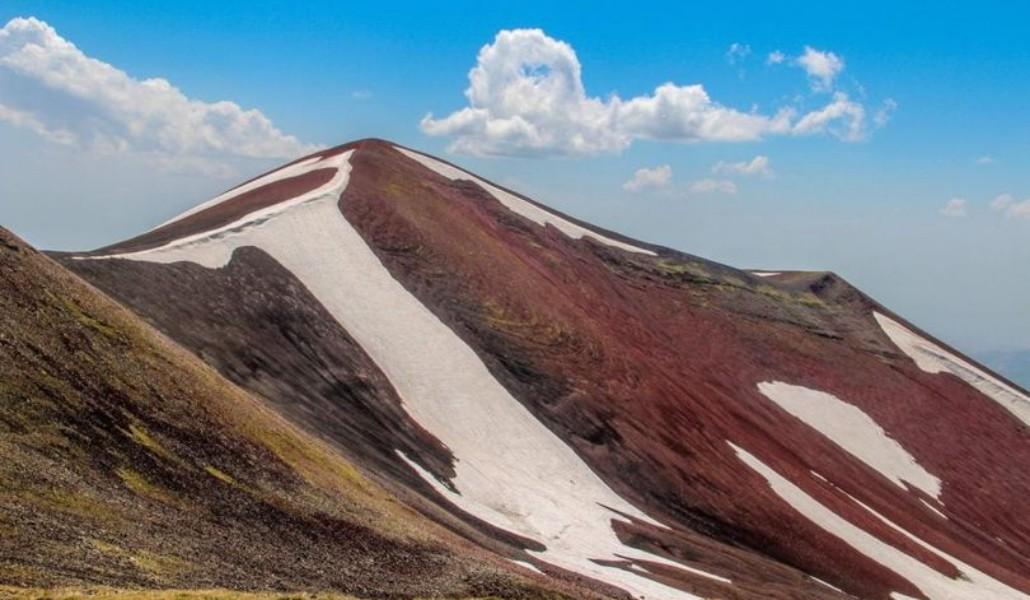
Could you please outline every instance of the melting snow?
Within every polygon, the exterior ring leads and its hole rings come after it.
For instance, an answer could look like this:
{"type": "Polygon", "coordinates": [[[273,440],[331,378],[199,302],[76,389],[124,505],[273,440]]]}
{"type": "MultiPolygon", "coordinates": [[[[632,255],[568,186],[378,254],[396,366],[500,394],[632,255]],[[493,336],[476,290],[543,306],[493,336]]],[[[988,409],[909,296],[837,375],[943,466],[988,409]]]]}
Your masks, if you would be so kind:
{"type": "Polygon", "coordinates": [[[897,347],[914,360],[918,367],[928,373],[950,373],[965,381],[984,394],[1000,404],[1025,424],[1030,425],[1030,399],[1024,394],[964,360],[920,336],[896,321],[875,311],[874,316],[882,329],[897,347]]]}
{"type": "Polygon", "coordinates": [[[195,214],[250,191],[281,180],[305,174],[313,170],[324,168],[337,167],[337,161],[324,160],[318,155],[281,168],[236,187],[208,201],[194,207],[155,227],[151,231],[155,230],[195,214]]]}
{"type": "MultiPolygon", "coordinates": [[[[955,566],[962,574],[959,578],[951,579],[898,549],[884,542],[836,514],[747,451],[727,441],[735,451],[739,459],[763,477],[776,494],[796,510],[821,528],[839,538],[866,556],[908,580],[931,600],[1026,600],[1030,597],[927,544],[856,500],[867,511],[922,546],[955,566]]],[[[895,592],[892,597],[905,598],[895,592]]]]}
{"type": "Polygon", "coordinates": [[[841,589],[821,579],[817,578],[813,576],[810,576],[813,580],[820,584],[836,591],[840,593],[845,594],[845,592],[841,589]]]}
{"type": "Polygon", "coordinates": [[[943,513],[924,499],[920,498],[920,502],[921,502],[930,510],[943,519],[948,519],[948,517],[943,513]]]}
{"type": "Polygon", "coordinates": [[[531,563],[524,561],[517,560],[513,559],[508,559],[513,563],[518,565],[524,568],[532,571],[542,575],[547,575],[531,563]]]}
{"type": "Polygon", "coordinates": [[[751,271],[751,274],[760,277],[770,277],[777,276],[781,274],[781,272],[754,271],[751,271]]]}
{"type": "Polygon", "coordinates": [[[646,254],[654,256],[654,252],[606,237],[598,233],[564,219],[517,196],[490,184],[465,171],[425,155],[396,146],[396,150],[442,176],[452,180],[468,180],[474,182],[492,195],[510,210],[540,225],[550,224],[571,238],[578,239],[587,236],[607,245],[619,248],[627,251],[646,254]]]}
{"type": "Polygon", "coordinates": [[[875,421],[859,408],[827,393],[781,382],[763,382],[758,384],[759,391],[782,408],[821,433],[845,450],[905,490],[904,481],[936,498],[940,496],[941,480],[929,473],[896,441],[890,437],[875,421]]]}
{"type": "MultiPolygon", "coordinates": [[[[601,566],[593,560],[643,560],[684,569],[681,564],[624,545],[613,531],[612,520],[626,520],[615,511],[654,525],[660,525],[617,495],[563,442],[544,426],[492,376],[475,352],[392,276],[341,212],[336,203],[348,181],[350,152],[308,165],[314,168],[334,164],[339,170],[328,184],[297,198],[250,214],[235,223],[150,250],[105,257],[164,263],[191,261],[210,268],[224,268],[237,248],[253,245],[262,249],[291,271],[360,344],[393,384],[409,414],[450,449],[455,457],[455,493],[413,462],[407,462],[442,495],[467,512],[494,525],[542,543],[547,549],[535,554],[550,564],[613,584],[637,596],[667,599],[697,597],[646,578],[643,569],[628,570],[601,566]]],[[[686,570],[718,579],[725,580],[690,568],[686,570]]]]}

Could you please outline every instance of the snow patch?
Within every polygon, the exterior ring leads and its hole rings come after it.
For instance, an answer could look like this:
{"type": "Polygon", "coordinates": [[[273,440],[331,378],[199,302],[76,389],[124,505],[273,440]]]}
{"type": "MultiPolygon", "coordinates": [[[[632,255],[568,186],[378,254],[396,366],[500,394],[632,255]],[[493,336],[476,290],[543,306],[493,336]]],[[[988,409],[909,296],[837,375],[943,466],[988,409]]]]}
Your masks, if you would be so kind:
{"type": "Polygon", "coordinates": [[[329,164],[320,156],[315,156],[286,166],[252,180],[225,192],[208,201],[198,205],[157,226],[149,231],[152,231],[181,220],[189,216],[203,211],[248,192],[281,180],[303,175],[313,170],[335,166],[329,164]]]}
{"type": "Polygon", "coordinates": [[[831,394],[781,382],[764,382],[757,384],[760,392],[797,418],[818,431],[842,448],[905,490],[904,481],[938,499],[941,489],[941,480],[928,472],[895,440],[888,435],[875,421],[859,408],[841,400],[831,394]]]}
{"type": "Polygon", "coordinates": [[[546,574],[534,565],[531,563],[514,559],[508,559],[513,563],[539,574],[547,576],[546,574]]]}
{"type": "Polygon", "coordinates": [[[924,499],[920,498],[920,502],[922,502],[925,506],[927,508],[943,519],[948,520],[948,517],[943,513],[924,499]]]}
{"type": "Polygon", "coordinates": [[[751,274],[760,277],[770,277],[777,276],[781,274],[781,272],[757,271],[751,271],[751,274]]]}
{"type": "Polygon", "coordinates": [[[587,236],[607,245],[631,252],[656,256],[655,252],[612,239],[566,220],[523,199],[488,183],[463,170],[420,153],[394,146],[396,150],[442,176],[452,180],[466,180],[474,182],[489,193],[510,210],[542,226],[550,224],[571,238],[578,239],[587,236]]]}
{"type": "MultiPolygon", "coordinates": [[[[952,557],[922,541],[855,499],[858,504],[875,516],[928,550],[954,565],[962,573],[959,578],[951,579],[898,549],[884,542],[838,515],[748,452],[728,441],[738,458],[765,479],[776,494],[801,514],[821,528],[839,538],[866,556],[909,581],[931,600],[1029,600],[1029,596],[952,557]]],[[[904,598],[901,594],[893,593],[891,597],[904,598]]]]}
{"type": "Polygon", "coordinates": [[[821,579],[817,578],[813,576],[808,576],[813,580],[818,583],[826,587],[834,590],[842,594],[847,594],[843,590],[821,579]]]}
{"type": "Polygon", "coordinates": [[[349,152],[321,162],[337,161],[338,171],[329,184],[297,198],[251,214],[233,224],[173,242],[159,248],[105,257],[164,263],[190,261],[212,269],[226,266],[237,248],[258,246],[294,274],[373,359],[395,388],[409,414],[451,450],[455,457],[454,492],[412,461],[403,457],[435,490],[464,511],[498,527],[542,543],[547,549],[534,554],[548,563],[617,586],[636,596],[663,599],[697,598],[625,569],[601,566],[593,560],[646,561],[683,569],[681,564],[622,544],[612,527],[613,520],[627,520],[622,515],[660,527],[658,523],[617,495],[559,438],[545,427],[493,377],[476,353],[392,276],[367,244],[345,218],[336,204],[350,177],[349,152]]]}
{"type": "Polygon", "coordinates": [[[949,373],[958,377],[1001,405],[1025,424],[1030,425],[1030,397],[917,334],[898,322],[878,312],[873,312],[874,316],[884,332],[898,348],[912,359],[920,369],[928,373],[949,373]]]}

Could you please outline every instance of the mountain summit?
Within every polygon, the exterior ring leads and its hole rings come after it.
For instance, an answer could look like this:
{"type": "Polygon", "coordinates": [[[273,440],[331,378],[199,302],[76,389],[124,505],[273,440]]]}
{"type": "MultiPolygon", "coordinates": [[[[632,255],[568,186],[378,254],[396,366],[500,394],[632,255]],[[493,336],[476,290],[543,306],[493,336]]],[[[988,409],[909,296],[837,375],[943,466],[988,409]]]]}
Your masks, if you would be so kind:
{"type": "Polygon", "coordinates": [[[1030,399],[1026,392],[921,331],[832,273],[749,272],[632,239],[578,221],[434,157],[384,141],[362,140],[315,154],[253,179],[138,237],[89,253],[53,255],[59,262],[117,300],[310,436],[343,456],[394,497],[519,570],[607,594],[655,598],[840,598],[1013,599],[1030,597],[1030,399]]]}

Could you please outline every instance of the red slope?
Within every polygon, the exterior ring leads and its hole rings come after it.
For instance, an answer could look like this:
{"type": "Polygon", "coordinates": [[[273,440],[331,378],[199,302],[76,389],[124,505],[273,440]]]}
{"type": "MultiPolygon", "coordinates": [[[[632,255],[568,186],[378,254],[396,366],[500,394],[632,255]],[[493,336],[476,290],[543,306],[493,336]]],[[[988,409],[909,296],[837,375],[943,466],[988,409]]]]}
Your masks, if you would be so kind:
{"type": "MultiPolygon", "coordinates": [[[[933,546],[1024,592],[1030,590],[1030,516],[1023,500],[1030,491],[1030,445],[1026,428],[993,401],[953,376],[926,374],[895,348],[870,315],[876,304],[837,278],[787,274],[770,281],[662,248],[657,258],[620,251],[588,239],[574,240],[515,215],[476,184],[443,178],[380,141],[367,140],[337,150],[354,148],[351,179],[338,206],[393,275],[476,351],[500,382],[556,434],[565,439],[618,493],[683,533],[624,533],[638,545],[657,544],[670,555],[690,558],[710,572],[726,573],[737,585],[704,590],[705,583],[689,577],[682,585],[697,592],[746,597],[747,582],[760,587],[789,576],[763,555],[868,597],[885,597],[892,591],[920,597],[913,585],[802,516],[737,457],[727,442],[742,447],[842,517],[946,575],[955,576],[955,566],[892,529],[849,498],[848,494],[933,546]],[[944,520],[919,502],[920,490],[903,490],[762,395],[756,387],[762,381],[781,381],[826,392],[861,409],[932,473],[943,479],[944,520]]],[[[185,344],[195,348],[234,379],[269,396],[276,395],[256,384],[265,366],[247,372],[226,367],[241,347],[220,347],[217,339],[198,342],[212,297],[207,287],[180,286],[181,265],[142,265],[125,261],[64,261],[126,302],[185,344]]],[[[314,179],[261,189],[115,247],[120,251],[150,247],[208,228],[319,185],[314,179]]],[[[322,434],[359,456],[368,442],[323,430],[322,434]]],[[[277,344],[243,320],[235,333],[251,343],[277,344]]],[[[276,378],[289,384],[292,369],[273,369],[276,378]]],[[[797,579],[784,588],[818,594],[797,579]]],[[[281,300],[267,297],[253,300],[268,310],[281,300]]],[[[388,475],[418,488],[416,479],[388,475]]],[[[319,391],[331,404],[336,390],[319,391]]],[[[260,291],[260,276],[245,285],[260,291]]],[[[437,464],[422,463],[445,478],[437,464]]]]}

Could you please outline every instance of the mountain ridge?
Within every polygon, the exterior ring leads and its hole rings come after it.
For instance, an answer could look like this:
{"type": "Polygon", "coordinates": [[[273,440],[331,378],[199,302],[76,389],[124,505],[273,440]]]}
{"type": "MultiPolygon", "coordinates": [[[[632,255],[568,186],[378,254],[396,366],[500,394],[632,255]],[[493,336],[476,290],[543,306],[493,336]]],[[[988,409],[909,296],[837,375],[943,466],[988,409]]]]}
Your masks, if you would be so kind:
{"type": "Polygon", "coordinates": [[[124,303],[238,385],[337,450],[393,492],[415,494],[420,510],[477,544],[558,578],[583,578],[650,597],[839,597],[821,581],[864,597],[1023,598],[1030,586],[1022,569],[1030,555],[1030,533],[1020,522],[1020,498],[1030,487],[1026,475],[1007,466],[1030,460],[1023,410],[1027,393],[923,333],[836,275],[820,273],[755,274],[614,234],[558,213],[439,159],[378,140],[362,140],[292,162],[281,179],[270,172],[223,194],[224,199],[140,236],[89,254],[54,254],[62,264],[124,303]],[[598,502],[617,510],[596,512],[598,502]]]}

